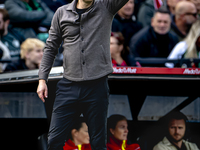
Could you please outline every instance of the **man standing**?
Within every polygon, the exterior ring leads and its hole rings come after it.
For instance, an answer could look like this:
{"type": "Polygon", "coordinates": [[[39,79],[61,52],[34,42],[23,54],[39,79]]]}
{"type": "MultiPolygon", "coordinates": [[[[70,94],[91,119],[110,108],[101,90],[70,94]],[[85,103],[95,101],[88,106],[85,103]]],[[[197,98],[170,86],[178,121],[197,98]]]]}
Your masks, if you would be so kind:
{"type": "Polygon", "coordinates": [[[49,33],[49,38],[47,39],[42,61],[39,72],[39,83],[37,92],[43,103],[48,94],[46,82],[51,68],[61,42],[63,41],[63,56],[64,78],[59,81],[57,85],[56,98],[54,104],[48,140],[48,150],[58,150],[62,148],[72,126],[78,116],[82,113],[86,119],[87,124],[89,128],[90,142],[93,150],[106,150],[106,126],[108,102],[108,94],[107,75],[113,72],[110,53],[110,42],[111,26],[113,18],[116,13],[128,0],[74,0],[70,4],[60,7],[56,12],[53,18],[51,27],[49,33]]]}
{"type": "Polygon", "coordinates": [[[165,122],[166,120],[167,125],[168,133],[166,137],[156,145],[154,146],[153,150],[199,150],[196,144],[186,141],[183,139],[185,135],[186,127],[186,123],[187,117],[182,113],[178,111],[170,113],[168,116],[167,115],[165,122]]]}

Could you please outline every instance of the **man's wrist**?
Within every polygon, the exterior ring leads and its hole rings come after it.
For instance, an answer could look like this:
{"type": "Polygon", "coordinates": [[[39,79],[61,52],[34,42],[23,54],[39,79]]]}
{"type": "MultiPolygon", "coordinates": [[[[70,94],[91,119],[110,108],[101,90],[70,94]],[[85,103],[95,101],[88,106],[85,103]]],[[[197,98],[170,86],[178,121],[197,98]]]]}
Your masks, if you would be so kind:
{"type": "Polygon", "coordinates": [[[39,83],[45,83],[46,85],[46,80],[42,79],[39,79],[39,83]]]}

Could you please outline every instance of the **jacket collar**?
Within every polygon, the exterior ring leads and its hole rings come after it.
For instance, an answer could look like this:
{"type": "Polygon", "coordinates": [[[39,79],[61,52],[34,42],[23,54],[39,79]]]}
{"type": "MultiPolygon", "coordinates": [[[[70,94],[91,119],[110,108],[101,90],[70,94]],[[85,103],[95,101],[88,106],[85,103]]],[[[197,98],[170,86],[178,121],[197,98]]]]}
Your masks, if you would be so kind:
{"type": "MultiPolygon", "coordinates": [[[[76,7],[78,0],[74,0],[70,3],[69,3],[67,8],[65,9],[67,10],[71,10],[72,12],[76,12],[76,7]]],[[[96,2],[100,0],[94,0],[92,5],[94,5],[95,1],[96,2]]],[[[90,7],[92,7],[91,5],[90,7]]]]}
{"type": "Polygon", "coordinates": [[[76,11],[76,8],[77,0],[73,0],[70,4],[69,2],[67,9],[66,7],[67,10],[76,11]]]}
{"type": "Polygon", "coordinates": [[[117,139],[113,136],[110,136],[109,140],[110,142],[110,144],[114,145],[112,146],[120,147],[121,149],[121,147],[123,143],[124,142],[117,139]]]}
{"type": "MultiPolygon", "coordinates": [[[[164,137],[164,138],[162,142],[166,145],[171,146],[175,146],[166,138],[168,137],[164,137]]],[[[184,139],[182,140],[185,145],[185,140],[184,139]]]]}
{"type": "MultiPolygon", "coordinates": [[[[157,41],[158,39],[159,34],[155,32],[153,27],[151,25],[150,27],[150,31],[152,35],[154,40],[157,41]]],[[[162,37],[169,37],[169,31],[164,35],[159,35],[162,37]]]]}
{"type": "Polygon", "coordinates": [[[168,137],[164,137],[163,142],[165,145],[171,146],[172,145],[171,142],[166,138],[168,137]]]}
{"type": "Polygon", "coordinates": [[[69,140],[65,142],[71,147],[77,147],[72,141],[70,138],[69,140]]]}

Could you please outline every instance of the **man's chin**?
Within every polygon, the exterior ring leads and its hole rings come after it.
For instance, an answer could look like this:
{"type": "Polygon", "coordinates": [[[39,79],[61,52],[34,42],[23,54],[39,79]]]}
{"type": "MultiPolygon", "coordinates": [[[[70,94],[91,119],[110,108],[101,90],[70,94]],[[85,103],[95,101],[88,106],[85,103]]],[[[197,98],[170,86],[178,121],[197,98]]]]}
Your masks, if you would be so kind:
{"type": "Polygon", "coordinates": [[[175,138],[171,136],[167,136],[168,140],[174,143],[177,143],[181,141],[182,139],[183,141],[183,137],[177,138],[175,138]]]}
{"type": "Polygon", "coordinates": [[[168,33],[165,31],[160,31],[159,33],[160,35],[164,35],[168,33]]]}
{"type": "Polygon", "coordinates": [[[172,138],[171,140],[176,143],[177,143],[183,140],[183,138],[172,138]]]}

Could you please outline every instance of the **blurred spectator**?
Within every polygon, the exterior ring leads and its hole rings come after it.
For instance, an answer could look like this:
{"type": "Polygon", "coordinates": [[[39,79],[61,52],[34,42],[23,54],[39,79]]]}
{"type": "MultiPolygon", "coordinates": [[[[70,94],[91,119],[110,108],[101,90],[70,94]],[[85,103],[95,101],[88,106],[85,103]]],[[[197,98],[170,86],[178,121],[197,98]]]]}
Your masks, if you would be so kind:
{"type": "Polygon", "coordinates": [[[54,12],[58,9],[56,8],[60,8],[59,7],[64,5],[67,4],[73,0],[43,0],[44,4],[45,2],[47,6],[54,12]]]}
{"type": "Polygon", "coordinates": [[[192,2],[186,1],[182,1],[178,3],[177,4],[175,8],[175,14],[172,20],[171,31],[172,31],[178,36],[179,40],[180,41],[184,39],[189,31],[193,23],[196,21],[197,17],[197,11],[195,6],[192,2]]]}
{"type": "Polygon", "coordinates": [[[199,20],[200,18],[200,0],[188,0],[191,1],[193,4],[194,2],[194,5],[196,6],[197,12],[197,16],[199,20]]]}
{"type": "MultiPolygon", "coordinates": [[[[168,114],[162,118],[163,122],[163,124],[167,127],[165,127],[167,131],[167,135],[163,138],[163,140],[158,143],[158,144],[154,146],[153,150],[199,150],[196,144],[184,140],[184,138],[186,131],[186,125],[187,117],[182,113],[178,111],[176,111],[168,114]]],[[[163,132],[165,132],[164,130],[163,132]]]]}
{"type": "Polygon", "coordinates": [[[40,39],[28,38],[21,44],[21,58],[20,60],[14,61],[7,65],[6,69],[4,70],[7,71],[22,70],[35,69],[39,68],[39,66],[41,62],[43,54],[43,50],[45,46],[45,43],[39,40],[40,39]]]}
{"type": "Polygon", "coordinates": [[[151,26],[147,27],[146,27],[140,31],[135,35],[132,37],[130,45],[130,49],[134,56],[135,57],[162,57],[167,58],[169,54],[173,48],[178,42],[178,38],[173,34],[169,32],[170,28],[171,20],[169,11],[164,7],[160,7],[155,13],[153,19],[152,17],[151,26]]]}
{"type": "MultiPolygon", "coordinates": [[[[12,26],[22,33],[25,37],[26,38],[33,37],[31,38],[36,38],[37,34],[44,36],[46,36],[46,34],[38,34],[41,33],[47,33],[49,28],[50,28],[52,18],[54,13],[44,2],[35,0],[7,0],[5,3],[5,7],[8,11],[10,18],[12,26]]],[[[44,38],[48,38],[46,37],[40,37],[41,39],[44,38]]]]}
{"type": "Polygon", "coordinates": [[[112,27],[111,31],[114,32],[122,32],[122,26],[120,22],[115,18],[114,18],[112,23],[112,27]]]}
{"type": "Polygon", "coordinates": [[[139,145],[135,143],[133,144],[129,144],[129,141],[127,140],[128,132],[128,123],[126,117],[121,115],[112,115],[108,118],[107,127],[107,132],[108,137],[107,150],[140,150],[140,146],[139,145]]]}
{"type": "MultiPolygon", "coordinates": [[[[154,1],[156,0],[146,0],[141,6],[138,12],[137,16],[138,20],[142,25],[144,27],[149,26],[151,23],[151,19],[153,16],[155,12],[159,6],[156,6],[155,8],[154,1]]],[[[161,1],[163,1],[162,4],[164,6],[166,5],[163,0],[161,1]]]]}
{"type": "Polygon", "coordinates": [[[121,24],[122,28],[121,31],[125,39],[125,43],[128,47],[131,37],[141,29],[142,29],[142,27],[141,23],[137,22],[135,16],[133,16],[134,10],[134,0],[129,0],[118,12],[115,17],[121,24]]]}
{"type": "Polygon", "coordinates": [[[110,49],[112,61],[113,66],[127,66],[127,64],[123,58],[123,54],[126,53],[127,49],[124,46],[124,40],[123,35],[119,32],[113,32],[111,33],[110,42],[110,49]]]}
{"type": "Polygon", "coordinates": [[[20,59],[20,47],[21,43],[25,40],[25,38],[21,33],[14,29],[9,26],[9,22],[10,22],[8,13],[6,9],[1,9],[0,7],[0,37],[2,42],[6,45],[9,50],[10,55],[12,60],[15,60],[20,59]]]}
{"type": "MultiPolygon", "coordinates": [[[[143,27],[145,27],[151,24],[151,18],[152,18],[155,11],[156,10],[154,6],[154,1],[156,0],[146,0],[146,2],[142,4],[141,8],[139,9],[138,16],[138,21],[142,23],[143,27]]],[[[162,6],[163,4],[163,6],[167,6],[167,7],[169,10],[172,16],[175,14],[175,6],[176,6],[178,2],[183,1],[187,1],[185,0],[162,0],[163,2],[162,6]]]]}
{"type": "MultiPolygon", "coordinates": [[[[188,34],[185,39],[177,44],[174,48],[170,54],[168,58],[169,60],[174,59],[191,58],[200,58],[200,52],[199,54],[200,48],[200,20],[197,20],[192,26],[188,34]]],[[[198,64],[183,64],[184,67],[199,67],[198,64]]],[[[174,66],[174,64],[172,63],[166,63],[166,66],[170,68],[173,68],[174,66]]],[[[181,67],[179,66],[178,66],[176,67],[181,67]]]]}
{"type": "Polygon", "coordinates": [[[0,50],[0,60],[2,58],[3,54],[3,50],[1,48],[0,50]]]}
{"type": "Polygon", "coordinates": [[[113,66],[138,66],[135,64],[137,64],[134,59],[129,50],[128,46],[125,46],[124,41],[125,43],[124,39],[125,40],[121,32],[113,32],[111,33],[110,42],[110,49],[112,61],[113,66]]]}
{"type": "Polygon", "coordinates": [[[72,130],[71,131],[71,135],[70,139],[66,141],[64,146],[63,149],[64,150],[91,150],[91,147],[89,143],[90,142],[89,140],[88,127],[86,123],[86,122],[83,117],[80,117],[76,122],[74,125],[72,130]]]}
{"type": "Polygon", "coordinates": [[[1,61],[6,60],[10,60],[11,56],[10,58],[10,53],[7,47],[0,41],[0,60],[1,60],[0,63],[0,72],[3,72],[4,71],[6,66],[7,66],[7,63],[3,62],[1,62],[1,61]]]}
{"type": "Polygon", "coordinates": [[[141,6],[146,0],[134,0],[135,7],[134,8],[134,15],[137,17],[138,12],[141,6]]]}
{"type": "Polygon", "coordinates": [[[171,14],[175,15],[175,8],[178,2],[182,1],[186,1],[184,0],[167,0],[167,4],[168,8],[171,13],[171,14]]]}

